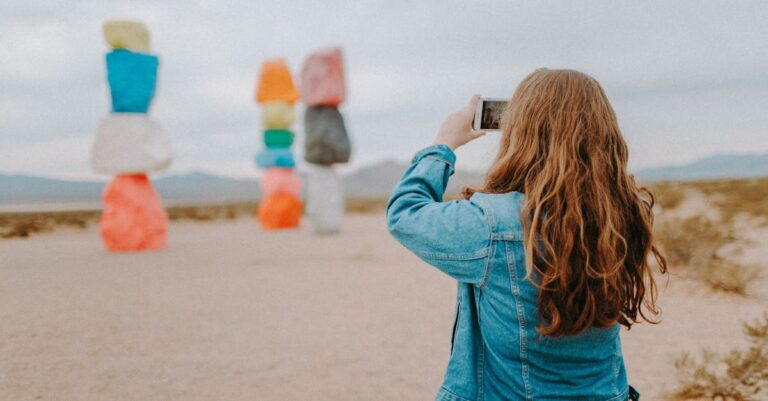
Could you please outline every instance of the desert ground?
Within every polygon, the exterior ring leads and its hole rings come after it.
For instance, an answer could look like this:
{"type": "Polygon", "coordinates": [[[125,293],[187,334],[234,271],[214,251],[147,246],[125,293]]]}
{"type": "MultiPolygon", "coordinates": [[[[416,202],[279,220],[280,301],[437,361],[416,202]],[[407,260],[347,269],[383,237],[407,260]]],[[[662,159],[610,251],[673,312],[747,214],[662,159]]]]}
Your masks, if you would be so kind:
{"type": "MultiPolygon", "coordinates": [[[[135,254],[109,254],[102,246],[95,226],[66,227],[24,238],[0,239],[0,400],[427,400],[435,397],[449,353],[454,310],[455,283],[408,252],[387,234],[383,212],[348,214],[342,235],[316,237],[306,225],[297,231],[261,232],[255,219],[247,215],[207,221],[174,220],[169,226],[169,244],[165,251],[135,254]]],[[[741,323],[760,317],[768,308],[766,273],[751,282],[746,295],[717,291],[673,268],[670,277],[661,281],[660,298],[664,321],[659,325],[640,324],[621,334],[630,382],[641,391],[643,400],[665,400],[676,385],[675,357],[686,351],[696,354],[704,346],[723,351],[744,345],[741,323]]],[[[731,252],[740,262],[753,264],[768,261],[768,227],[756,225],[740,233],[747,245],[731,252]]],[[[701,199],[694,197],[681,202],[683,208],[701,208],[701,199]]]]}

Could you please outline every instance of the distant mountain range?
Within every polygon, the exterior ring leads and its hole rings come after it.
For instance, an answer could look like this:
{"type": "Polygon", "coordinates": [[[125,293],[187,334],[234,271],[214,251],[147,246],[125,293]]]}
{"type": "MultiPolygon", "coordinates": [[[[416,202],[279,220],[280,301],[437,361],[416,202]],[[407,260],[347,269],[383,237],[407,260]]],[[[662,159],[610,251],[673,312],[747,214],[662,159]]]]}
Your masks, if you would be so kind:
{"type": "MultiPolygon", "coordinates": [[[[152,181],[162,198],[170,204],[243,202],[259,200],[261,194],[257,180],[237,179],[196,172],[165,176],[152,181]]],[[[58,204],[63,203],[98,204],[106,181],[71,181],[23,175],[0,175],[0,205],[58,204]]],[[[677,180],[683,181],[688,180],[755,177],[768,176],[768,154],[762,155],[718,155],[701,159],[690,164],[646,169],[635,172],[636,177],[642,181],[677,180]]],[[[401,163],[389,161],[365,167],[342,177],[347,199],[378,199],[387,197],[407,166],[401,163]]],[[[458,193],[462,187],[482,184],[483,174],[474,172],[457,171],[449,182],[448,193],[458,193]]]]}
{"type": "Polygon", "coordinates": [[[764,177],[768,176],[768,154],[754,154],[726,155],[722,154],[703,158],[688,164],[644,169],[637,171],[635,175],[639,180],[648,181],[660,181],[664,180],[675,181],[687,181],[709,179],[742,178],[764,177]]]}

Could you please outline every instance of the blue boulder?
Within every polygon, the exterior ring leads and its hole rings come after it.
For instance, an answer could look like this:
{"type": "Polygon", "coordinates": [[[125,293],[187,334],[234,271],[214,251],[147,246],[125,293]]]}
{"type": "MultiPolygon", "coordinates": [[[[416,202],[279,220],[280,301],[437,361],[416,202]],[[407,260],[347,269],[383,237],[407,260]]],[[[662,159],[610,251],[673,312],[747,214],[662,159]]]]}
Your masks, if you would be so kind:
{"type": "Polygon", "coordinates": [[[159,61],[156,56],[122,49],[116,49],[106,55],[107,74],[112,100],[112,112],[120,112],[147,113],[155,91],[159,61]]]}
{"type": "Polygon", "coordinates": [[[266,148],[256,155],[255,160],[257,166],[261,168],[278,167],[290,168],[295,167],[295,161],[290,148],[266,148]]]}

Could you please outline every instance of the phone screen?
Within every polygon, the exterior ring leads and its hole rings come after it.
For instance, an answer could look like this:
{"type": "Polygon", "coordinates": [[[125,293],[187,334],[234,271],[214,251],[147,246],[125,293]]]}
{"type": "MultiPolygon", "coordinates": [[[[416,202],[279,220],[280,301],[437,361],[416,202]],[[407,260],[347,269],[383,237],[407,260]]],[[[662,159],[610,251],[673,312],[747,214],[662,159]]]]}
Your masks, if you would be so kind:
{"type": "Polygon", "coordinates": [[[481,106],[480,130],[499,130],[502,115],[507,105],[507,101],[495,100],[483,100],[481,106]]]}

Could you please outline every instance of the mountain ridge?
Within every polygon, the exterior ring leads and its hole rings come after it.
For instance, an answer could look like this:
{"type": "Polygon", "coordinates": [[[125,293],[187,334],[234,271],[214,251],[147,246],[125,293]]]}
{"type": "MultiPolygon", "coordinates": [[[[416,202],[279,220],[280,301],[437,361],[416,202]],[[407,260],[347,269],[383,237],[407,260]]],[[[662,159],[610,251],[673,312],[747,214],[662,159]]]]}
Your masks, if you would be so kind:
{"type": "MultiPolygon", "coordinates": [[[[258,179],[231,178],[199,171],[162,176],[153,180],[153,184],[162,198],[170,203],[229,203],[257,201],[261,196],[258,179]]],[[[99,203],[106,181],[83,181],[49,178],[30,175],[0,173],[0,204],[53,203],[99,203]]],[[[665,166],[638,170],[634,173],[638,180],[648,182],[670,180],[682,181],[712,179],[761,177],[768,176],[768,154],[716,154],[683,165],[665,166]]],[[[408,165],[394,160],[385,160],[342,175],[345,197],[352,199],[379,199],[388,197],[393,188],[408,165]]],[[[447,193],[454,194],[460,192],[463,187],[482,184],[484,173],[457,170],[449,182],[447,193]]],[[[301,178],[306,179],[306,172],[300,171],[301,178]]]]}

